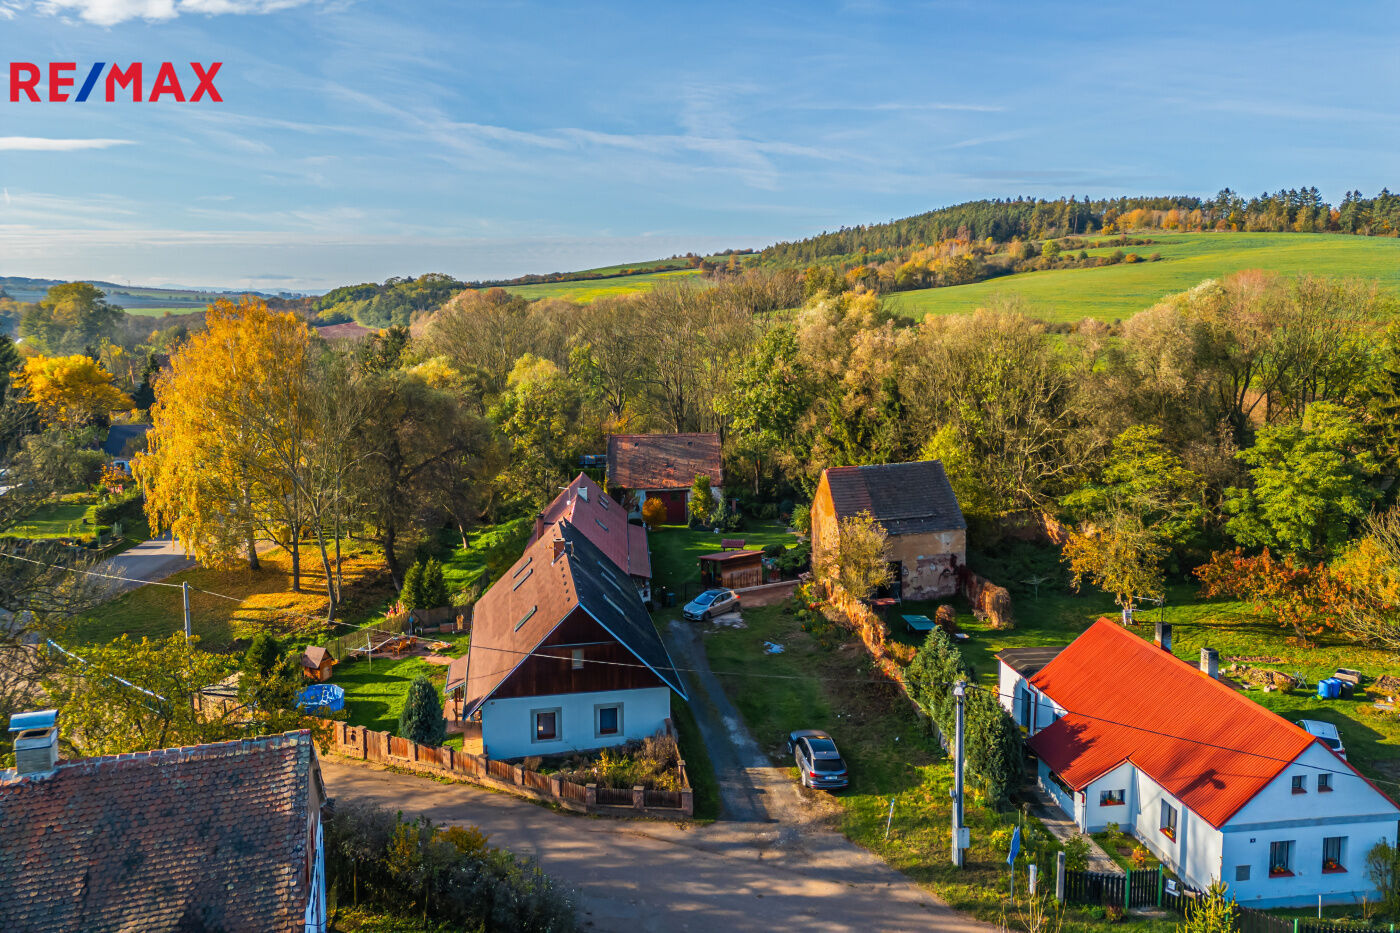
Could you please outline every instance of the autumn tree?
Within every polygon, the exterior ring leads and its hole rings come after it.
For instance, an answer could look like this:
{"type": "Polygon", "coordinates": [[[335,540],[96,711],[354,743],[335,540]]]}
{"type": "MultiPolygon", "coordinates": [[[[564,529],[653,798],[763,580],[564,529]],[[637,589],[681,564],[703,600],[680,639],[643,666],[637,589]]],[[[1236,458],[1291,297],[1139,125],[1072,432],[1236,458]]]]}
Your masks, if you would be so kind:
{"type": "Polygon", "coordinates": [[[1086,581],[1113,595],[1117,604],[1130,613],[1142,599],[1161,599],[1164,594],[1162,563],[1167,550],[1161,536],[1136,516],[1127,512],[1100,516],[1101,525],[1091,525],[1072,530],[1063,547],[1063,556],[1070,569],[1073,584],[1077,590],[1086,581]]]}
{"type": "Polygon", "coordinates": [[[708,526],[714,520],[718,505],[711,487],[711,477],[706,474],[697,474],[692,484],[687,504],[689,515],[692,521],[701,526],[708,526]]]}
{"type": "Polygon", "coordinates": [[[568,482],[587,443],[591,447],[601,441],[601,436],[583,436],[582,399],[577,386],[562,373],[554,363],[527,354],[518,360],[508,379],[508,390],[502,394],[491,414],[510,443],[510,462],[499,480],[508,497],[514,503],[537,509],[553,498],[560,485],[568,482]]]}
{"type": "Polygon", "coordinates": [[[1201,595],[1208,597],[1230,597],[1250,602],[1255,613],[1291,630],[1300,641],[1308,643],[1327,630],[1338,627],[1346,617],[1356,596],[1347,581],[1324,563],[1309,564],[1287,554],[1280,561],[1266,549],[1258,555],[1247,555],[1237,550],[1214,554],[1209,562],[1196,569],[1195,573],[1201,581],[1201,595]]]}
{"type": "Polygon", "coordinates": [[[45,423],[70,428],[96,423],[104,423],[111,411],[132,407],[133,401],[113,384],[112,376],[99,363],[84,355],[55,357],[37,356],[26,359],[16,378],[16,384],[23,391],[25,400],[36,408],[45,423]]]}
{"type": "Polygon", "coordinates": [[[855,599],[863,600],[879,589],[891,583],[892,571],[887,556],[887,535],[884,527],[866,511],[840,519],[836,539],[823,548],[816,561],[816,567],[821,576],[838,585],[855,599]]]}
{"type": "Polygon", "coordinates": [[[644,522],[650,530],[654,531],[660,528],[667,520],[667,511],[665,503],[661,499],[654,497],[649,497],[644,501],[641,511],[644,522]]]}

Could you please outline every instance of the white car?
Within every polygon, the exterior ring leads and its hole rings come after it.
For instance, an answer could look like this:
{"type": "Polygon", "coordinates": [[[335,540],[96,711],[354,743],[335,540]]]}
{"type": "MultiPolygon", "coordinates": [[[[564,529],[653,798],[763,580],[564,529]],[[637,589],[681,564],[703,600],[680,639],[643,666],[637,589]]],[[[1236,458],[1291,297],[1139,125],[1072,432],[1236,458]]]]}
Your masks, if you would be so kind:
{"type": "Polygon", "coordinates": [[[1326,722],[1313,720],[1299,720],[1295,723],[1311,735],[1321,740],[1327,745],[1342,759],[1346,760],[1346,752],[1335,725],[1326,722]]]}

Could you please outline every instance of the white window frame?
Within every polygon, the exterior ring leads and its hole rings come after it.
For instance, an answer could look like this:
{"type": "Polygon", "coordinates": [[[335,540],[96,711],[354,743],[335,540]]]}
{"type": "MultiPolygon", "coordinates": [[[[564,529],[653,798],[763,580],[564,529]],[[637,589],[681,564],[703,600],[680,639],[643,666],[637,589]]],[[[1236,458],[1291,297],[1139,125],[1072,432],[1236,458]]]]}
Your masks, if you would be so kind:
{"type": "Polygon", "coordinates": [[[531,744],[548,744],[560,741],[563,733],[562,712],[562,707],[532,709],[530,713],[530,738],[531,744]],[[550,738],[539,738],[538,715],[547,713],[554,713],[555,735],[550,738]]]}

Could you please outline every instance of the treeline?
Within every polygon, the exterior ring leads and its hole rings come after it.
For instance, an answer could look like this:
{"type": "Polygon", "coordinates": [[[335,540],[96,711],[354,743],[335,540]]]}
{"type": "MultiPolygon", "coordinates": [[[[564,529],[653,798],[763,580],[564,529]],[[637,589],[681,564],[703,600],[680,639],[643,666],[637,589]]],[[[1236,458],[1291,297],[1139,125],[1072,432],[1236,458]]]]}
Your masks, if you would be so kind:
{"type": "Polygon", "coordinates": [[[1227,188],[1210,199],[1187,196],[1159,197],[1131,197],[1097,200],[1071,197],[1052,200],[1019,198],[972,201],[889,222],[844,228],[797,241],[779,243],[760,251],[753,262],[764,265],[801,265],[868,252],[917,248],[947,240],[1009,242],[1143,229],[1284,232],[1331,232],[1376,236],[1395,236],[1400,229],[1400,196],[1385,189],[1371,199],[1351,190],[1338,206],[1325,202],[1316,188],[1282,190],[1247,199],[1227,188]]]}
{"type": "Polygon", "coordinates": [[[441,273],[427,273],[416,278],[392,277],[381,284],[367,283],[337,288],[310,302],[307,312],[315,324],[332,324],[355,321],[368,327],[406,326],[419,317],[439,307],[467,285],[449,275],[441,273]]]}

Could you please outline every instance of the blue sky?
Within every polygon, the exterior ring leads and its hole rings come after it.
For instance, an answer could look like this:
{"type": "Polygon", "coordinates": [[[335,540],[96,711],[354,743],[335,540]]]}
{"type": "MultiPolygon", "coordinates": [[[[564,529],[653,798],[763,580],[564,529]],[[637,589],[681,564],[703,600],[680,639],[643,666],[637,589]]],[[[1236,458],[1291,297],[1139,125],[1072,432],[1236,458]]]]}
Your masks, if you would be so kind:
{"type": "Polygon", "coordinates": [[[219,103],[12,103],[0,96],[0,274],[235,287],[313,288],[435,270],[473,278],[555,271],[730,246],[753,246],[979,197],[1192,193],[1317,185],[1328,198],[1400,184],[1400,7],[1392,3],[851,3],[560,4],[326,0],[0,0],[0,29],[6,61],[76,61],[79,85],[90,62],[222,61],[219,103]]]}

